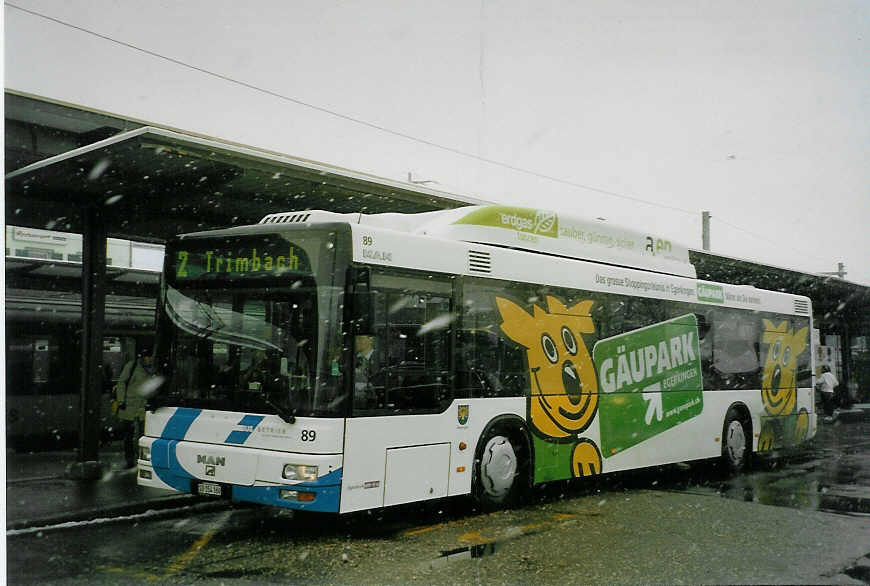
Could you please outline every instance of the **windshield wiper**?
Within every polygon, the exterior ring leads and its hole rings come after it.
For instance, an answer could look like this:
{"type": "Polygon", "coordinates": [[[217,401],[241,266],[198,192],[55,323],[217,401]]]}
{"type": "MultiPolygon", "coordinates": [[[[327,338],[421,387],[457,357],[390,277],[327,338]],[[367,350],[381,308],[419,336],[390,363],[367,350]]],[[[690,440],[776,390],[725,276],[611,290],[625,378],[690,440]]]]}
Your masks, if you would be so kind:
{"type": "Polygon", "coordinates": [[[172,321],[181,329],[197,337],[208,338],[224,328],[226,324],[220,317],[212,306],[198,299],[188,297],[176,290],[170,288],[166,294],[166,311],[172,321]],[[195,308],[198,313],[194,313],[190,308],[195,308]]]}
{"type": "Polygon", "coordinates": [[[288,409],[273,402],[263,395],[260,395],[261,400],[268,406],[275,410],[277,415],[286,423],[290,424],[294,424],[296,419],[295,414],[295,409],[288,409]]]}

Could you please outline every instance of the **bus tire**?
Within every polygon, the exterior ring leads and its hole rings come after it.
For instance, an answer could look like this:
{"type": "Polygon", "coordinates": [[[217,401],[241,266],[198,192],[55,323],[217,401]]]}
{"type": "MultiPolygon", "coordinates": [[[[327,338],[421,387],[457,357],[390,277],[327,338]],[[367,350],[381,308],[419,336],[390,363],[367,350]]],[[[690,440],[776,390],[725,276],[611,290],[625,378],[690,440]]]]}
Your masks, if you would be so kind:
{"type": "Polygon", "coordinates": [[[473,480],[474,486],[473,494],[476,501],[485,509],[498,509],[515,504],[528,487],[529,448],[527,439],[520,428],[510,425],[493,425],[482,437],[476,454],[473,480]]]}
{"type": "Polygon", "coordinates": [[[733,405],[727,412],[724,421],[722,435],[722,460],[729,471],[733,473],[743,472],[748,468],[751,457],[752,449],[751,423],[747,415],[733,405]]]}

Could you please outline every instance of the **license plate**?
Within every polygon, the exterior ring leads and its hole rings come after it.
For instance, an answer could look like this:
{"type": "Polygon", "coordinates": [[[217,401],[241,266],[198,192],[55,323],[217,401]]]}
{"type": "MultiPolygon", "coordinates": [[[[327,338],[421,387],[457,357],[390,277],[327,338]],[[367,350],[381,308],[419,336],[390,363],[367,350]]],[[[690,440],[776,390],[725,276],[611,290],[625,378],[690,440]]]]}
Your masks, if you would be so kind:
{"type": "Polygon", "coordinates": [[[215,496],[219,497],[223,495],[222,490],[222,486],[219,484],[206,482],[202,482],[197,485],[197,491],[199,495],[208,496],[215,496]]]}

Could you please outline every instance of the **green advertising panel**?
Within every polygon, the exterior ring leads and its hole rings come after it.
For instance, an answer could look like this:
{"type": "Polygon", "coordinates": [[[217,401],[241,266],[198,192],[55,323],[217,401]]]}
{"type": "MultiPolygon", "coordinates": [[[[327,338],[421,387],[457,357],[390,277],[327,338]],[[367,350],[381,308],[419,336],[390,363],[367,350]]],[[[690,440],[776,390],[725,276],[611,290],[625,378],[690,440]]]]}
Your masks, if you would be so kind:
{"type": "Polygon", "coordinates": [[[606,458],[642,442],[699,415],[703,408],[701,364],[697,333],[697,319],[693,313],[596,342],[593,351],[593,360],[598,374],[599,394],[599,412],[602,455],[606,458]]]}
{"type": "Polygon", "coordinates": [[[575,443],[562,443],[547,441],[532,433],[535,458],[534,482],[539,483],[565,479],[572,477],[571,464],[571,458],[575,443]]]}
{"type": "Polygon", "coordinates": [[[725,299],[723,286],[710,284],[703,283],[697,283],[696,288],[698,301],[713,303],[724,303],[725,299]]]}
{"type": "Polygon", "coordinates": [[[552,238],[558,238],[558,217],[554,212],[536,209],[504,206],[488,206],[484,208],[475,210],[455,222],[455,224],[468,224],[509,229],[552,238]]]}

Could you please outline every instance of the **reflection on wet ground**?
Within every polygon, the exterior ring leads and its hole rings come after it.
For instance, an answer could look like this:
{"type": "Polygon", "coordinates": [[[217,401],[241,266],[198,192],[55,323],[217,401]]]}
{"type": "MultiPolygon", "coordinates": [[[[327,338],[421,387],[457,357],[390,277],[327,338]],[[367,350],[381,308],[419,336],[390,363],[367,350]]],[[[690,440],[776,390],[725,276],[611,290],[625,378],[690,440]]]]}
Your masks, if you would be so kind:
{"type": "Polygon", "coordinates": [[[427,565],[432,568],[448,563],[463,560],[480,558],[489,555],[491,555],[497,551],[498,545],[495,541],[487,543],[480,544],[441,552],[441,556],[427,565]]]}
{"type": "Polygon", "coordinates": [[[851,567],[844,570],[844,573],[854,579],[870,585],[870,553],[868,555],[858,561],[858,563],[851,567]]]}
{"type": "Polygon", "coordinates": [[[732,477],[717,474],[708,467],[695,467],[685,475],[679,475],[670,481],[660,482],[658,488],[705,494],[716,493],[723,497],[771,505],[855,515],[870,515],[870,425],[866,421],[844,424],[828,424],[820,428],[816,438],[799,450],[775,459],[757,458],[751,471],[732,477]]]}
{"type": "MultiPolygon", "coordinates": [[[[820,429],[818,436],[800,450],[775,459],[758,459],[749,473],[733,476],[714,463],[680,464],[606,475],[573,482],[556,482],[538,486],[526,501],[530,505],[553,504],[565,499],[592,496],[600,497],[602,505],[617,495],[639,490],[661,490],[715,496],[763,504],[852,515],[870,515],[870,422],[854,422],[840,425],[829,425],[820,429]]],[[[254,526],[259,534],[274,534],[277,539],[285,539],[288,526],[307,534],[336,535],[364,538],[388,538],[401,534],[416,535],[480,513],[469,497],[412,504],[332,518],[314,514],[295,513],[250,507],[247,515],[235,517],[237,525],[223,529],[225,534],[236,532],[246,536],[254,526]]],[[[497,542],[477,543],[462,549],[441,552],[425,563],[438,564],[493,554],[511,534],[497,542]]]]}

